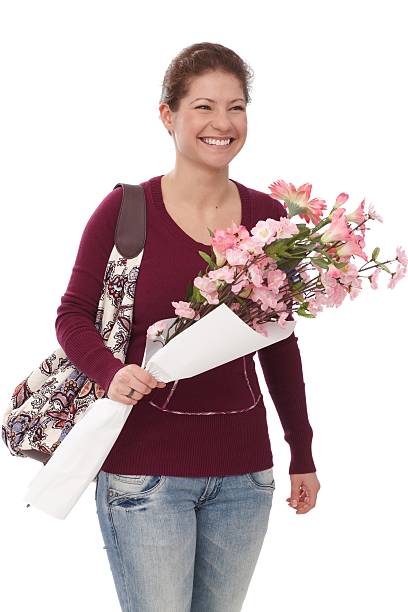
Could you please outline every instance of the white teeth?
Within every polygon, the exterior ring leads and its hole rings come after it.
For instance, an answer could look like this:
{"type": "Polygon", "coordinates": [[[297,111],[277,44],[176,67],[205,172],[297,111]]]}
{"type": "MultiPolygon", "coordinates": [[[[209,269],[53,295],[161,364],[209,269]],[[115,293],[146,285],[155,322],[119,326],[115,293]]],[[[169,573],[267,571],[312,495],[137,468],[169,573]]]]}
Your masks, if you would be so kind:
{"type": "Polygon", "coordinates": [[[230,143],[231,139],[222,140],[210,139],[203,138],[202,140],[208,144],[215,145],[226,145],[230,143]]]}

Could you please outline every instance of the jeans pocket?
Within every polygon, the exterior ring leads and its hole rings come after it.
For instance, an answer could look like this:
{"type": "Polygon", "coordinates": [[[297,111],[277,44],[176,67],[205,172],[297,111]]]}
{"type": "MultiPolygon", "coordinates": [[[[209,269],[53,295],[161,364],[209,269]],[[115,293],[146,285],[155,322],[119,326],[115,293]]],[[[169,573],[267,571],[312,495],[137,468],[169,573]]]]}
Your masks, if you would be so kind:
{"type": "Polygon", "coordinates": [[[251,472],[247,473],[248,480],[252,486],[258,489],[273,492],[275,488],[275,482],[273,472],[273,466],[264,470],[251,472]]]}
{"type": "Polygon", "coordinates": [[[108,496],[107,503],[111,506],[120,506],[128,508],[137,505],[137,501],[150,495],[161,488],[165,481],[166,477],[162,475],[126,475],[109,473],[107,491],[108,496]]]}

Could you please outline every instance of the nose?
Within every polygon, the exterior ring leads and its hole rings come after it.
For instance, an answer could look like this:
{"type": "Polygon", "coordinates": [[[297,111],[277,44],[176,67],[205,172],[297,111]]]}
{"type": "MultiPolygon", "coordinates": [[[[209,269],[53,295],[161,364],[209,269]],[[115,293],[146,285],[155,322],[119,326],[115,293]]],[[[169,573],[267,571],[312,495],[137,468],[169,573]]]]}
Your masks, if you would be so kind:
{"type": "Polygon", "coordinates": [[[229,130],[232,124],[230,117],[228,115],[228,111],[218,110],[220,111],[216,112],[212,119],[212,126],[217,129],[222,133],[228,133],[229,130]]]}

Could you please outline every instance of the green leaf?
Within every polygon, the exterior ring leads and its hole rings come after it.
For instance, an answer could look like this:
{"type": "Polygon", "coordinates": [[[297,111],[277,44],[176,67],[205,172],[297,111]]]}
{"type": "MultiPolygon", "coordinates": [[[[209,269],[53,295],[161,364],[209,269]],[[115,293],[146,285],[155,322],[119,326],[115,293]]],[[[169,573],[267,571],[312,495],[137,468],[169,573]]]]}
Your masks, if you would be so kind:
{"type": "Polygon", "coordinates": [[[186,295],[186,301],[190,302],[191,300],[192,295],[193,291],[193,283],[190,281],[187,286],[186,295]]]}
{"type": "Polygon", "coordinates": [[[212,269],[216,269],[217,267],[217,265],[216,264],[208,254],[202,251],[198,251],[199,255],[205,260],[212,269]]]}
{"type": "Polygon", "coordinates": [[[379,267],[383,270],[387,272],[391,273],[390,269],[384,264],[380,263],[378,263],[378,267],[379,267]]]}
{"type": "Polygon", "coordinates": [[[338,262],[334,260],[332,260],[331,263],[337,268],[342,268],[348,265],[348,262],[338,262]]]}
{"type": "Polygon", "coordinates": [[[205,299],[201,294],[198,288],[194,284],[193,291],[193,299],[198,303],[202,303],[206,300],[205,299]]]}
{"type": "Polygon", "coordinates": [[[325,260],[317,258],[310,257],[310,260],[318,266],[319,266],[325,269],[328,269],[329,265],[325,260]]]}
{"type": "Polygon", "coordinates": [[[377,247],[373,250],[371,257],[374,261],[376,261],[380,251],[380,249],[381,248],[377,247]]]}
{"type": "Polygon", "coordinates": [[[307,313],[299,309],[296,314],[297,314],[304,317],[309,318],[316,318],[316,315],[310,314],[312,313],[307,313]]]}

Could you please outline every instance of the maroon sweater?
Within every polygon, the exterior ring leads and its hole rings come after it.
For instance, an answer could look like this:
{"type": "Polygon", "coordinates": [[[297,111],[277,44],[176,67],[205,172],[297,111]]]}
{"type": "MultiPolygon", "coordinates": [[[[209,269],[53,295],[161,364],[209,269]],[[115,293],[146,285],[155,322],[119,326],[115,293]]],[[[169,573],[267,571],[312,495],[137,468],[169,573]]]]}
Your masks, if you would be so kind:
{"type": "MultiPolygon", "coordinates": [[[[255,352],[195,376],[180,380],[171,394],[174,383],[170,382],[163,388],[155,388],[134,405],[124,426],[102,467],[107,472],[136,475],[153,474],[191,477],[241,474],[265,469],[273,465],[265,408],[253,360],[255,352]]],[[[118,187],[109,193],[98,206],[86,224],[67,289],[58,308],[55,325],[58,342],[72,363],[107,391],[114,374],[125,365],[105,346],[95,326],[96,309],[101,294],[105,268],[114,244],[114,234],[122,196],[122,188],[118,187]]],[[[201,250],[210,254],[211,247],[195,241],[176,224],[164,206],[160,175],[142,183],[146,196],[147,237],[136,288],[131,337],[125,363],[142,364],[147,328],[156,321],[175,316],[171,302],[185,299],[187,284],[208,265],[197,252],[201,250]]],[[[313,432],[308,418],[301,359],[296,336],[293,332],[288,338],[257,351],[267,386],[281,422],[291,453],[289,473],[306,473],[315,471],[311,448],[313,432]]],[[[242,204],[242,223],[249,231],[259,219],[286,217],[285,207],[268,195],[234,181],[239,190],[242,204]]]]}

